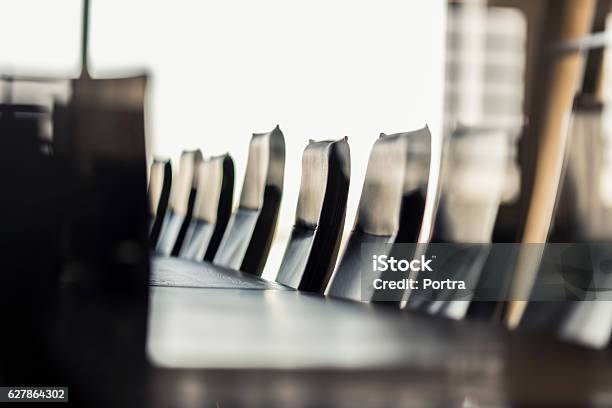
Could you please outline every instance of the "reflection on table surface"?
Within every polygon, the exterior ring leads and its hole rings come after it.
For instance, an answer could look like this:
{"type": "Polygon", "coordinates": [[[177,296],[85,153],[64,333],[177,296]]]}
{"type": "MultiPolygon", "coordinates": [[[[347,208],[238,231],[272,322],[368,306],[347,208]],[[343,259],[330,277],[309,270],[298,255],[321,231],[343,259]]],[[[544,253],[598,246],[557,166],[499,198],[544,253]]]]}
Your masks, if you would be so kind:
{"type": "Polygon", "coordinates": [[[148,356],[154,364],[166,367],[201,368],[302,368],[321,367],[344,368],[373,367],[392,367],[408,365],[439,367],[449,365],[461,365],[461,361],[476,361],[478,366],[499,367],[500,339],[504,335],[494,331],[473,330],[481,325],[460,324],[404,313],[384,305],[375,306],[361,303],[333,299],[291,291],[154,287],[151,292],[148,345],[148,356]]]}
{"type": "Polygon", "coordinates": [[[146,360],[139,356],[143,337],[125,335],[128,328],[140,325],[141,308],[135,303],[117,299],[96,300],[81,296],[66,297],[53,338],[53,358],[67,383],[84,397],[108,402],[107,406],[193,407],[198,406],[418,406],[513,406],[545,402],[552,405],[609,406],[612,399],[612,355],[608,350],[596,351],[556,341],[553,337],[521,332],[509,332],[486,322],[449,320],[391,308],[383,304],[367,304],[334,299],[291,291],[165,287],[150,287],[146,360]]]}

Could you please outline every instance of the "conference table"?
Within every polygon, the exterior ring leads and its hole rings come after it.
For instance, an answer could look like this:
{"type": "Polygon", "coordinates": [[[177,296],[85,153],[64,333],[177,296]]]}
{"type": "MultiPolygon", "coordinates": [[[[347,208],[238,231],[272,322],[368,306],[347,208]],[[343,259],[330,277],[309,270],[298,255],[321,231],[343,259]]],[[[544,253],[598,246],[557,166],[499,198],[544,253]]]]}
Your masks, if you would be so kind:
{"type": "Polygon", "coordinates": [[[546,334],[513,332],[485,321],[454,321],[401,310],[384,304],[369,304],[342,300],[275,287],[272,283],[269,288],[150,286],[147,309],[131,308],[129,302],[104,300],[104,307],[91,306],[92,299],[78,297],[65,307],[63,321],[71,323],[57,326],[55,354],[61,370],[81,397],[107,401],[114,406],[185,407],[284,406],[299,407],[352,407],[371,406],[448,407],[524,406],[546,402],[551,406],[612,406],[612,353],[608,350],[594,350],[558,341],[546,334]],[[142,319],[146,315],[146,353],[141,353],[142,338],[119,335],[142,319]],[[96,380],[84,379],[84,372],[96,380]]]}

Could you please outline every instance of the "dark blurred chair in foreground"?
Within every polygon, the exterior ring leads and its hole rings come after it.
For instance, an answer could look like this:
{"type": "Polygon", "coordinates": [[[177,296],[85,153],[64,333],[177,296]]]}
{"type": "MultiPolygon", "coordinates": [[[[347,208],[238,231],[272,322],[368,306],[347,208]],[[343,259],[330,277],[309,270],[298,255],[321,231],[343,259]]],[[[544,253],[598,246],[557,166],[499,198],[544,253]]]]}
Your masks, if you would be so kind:
{"type": "MultiPolygon", "coordinates": [[[[71,204],[72,174],[64,163],[45,153],[41,124],[50,114],[48,107],[30,104],[11,104],[10,98],[4,97],[6,103],[0,104],[0,190],[2,194],[0,201],[0,224],[2,228],[0,239],[0,256],[2,260],[2,270],[0,274],[0,316],[3,326],[0,342],[0,383],[49,383],[50,365],[47,340],[49,336],[47,329],[55,316],[52,315],[57,299],[57,290],[63,257],[64,229],[71,204]],[[24,360],[25,353],[31,356],[24,360]]],[[[12,79],[8,84],[0,76],[0,87],[13,87],[12,79]]]]}
{"type": "Polygon", "coordinates": [[[415,131],[390,135],[381,134],[371,151],[354,227],[343,255],[326,292],[332,296],[360,300],[373,300],[373,289],[366,289],[363,294],[361,290],[362,268],[371,268],[371,262],[362,262],[362,259],[372,259],[364,251],[373,255],[381,255],[387,253],[393,243],[416,243],[420,234],[428,192],[435,194],[436,186],[428,185],[431,157],[431,137],[429,129],[427,127],[415,131]]]}
{"type": "Polygon", "coordinates": [[[231,214],[234,184],[234,166],[230,154],[225,155],[202,160],[197,169],[197,193],[193,211],[193,215],[188,227],[182,247],[179,253],[180,258],[212,261],[219,246],[231,214]]]}
{"type": "Polygon", "coordinates": [[[180,165],[177,176],[173,182],[170,203],[164,218],[156,248],[156,252],[163,255],[178,255],[191,219],[196,195],[197,181],[196,169],[202,160],[202,155],[199,149],[191,151],[185,151],[181,154],[180,165]]]}
{"type": "Polygon", "coordinates": [[[168,206],[170,197],[172,181],[172,170],[170,160],[163,160],[155,158],[151,166],[150,173],[148,194],[150,210],[150,223],[149,240],[151,248],[155,248],[158,241],[162,226],[168,206]]]}
{"type": "Polygon", "coordinates": [[[53,135],[53,152],[58,159],[67,160],[74,174],[75,189],[71,192],[70,219],[63,239],[65,259],[62,265],[62,293],[52,334],[46,337],[49,345],[46,355],[53,356],[56,371],[62,378],[51,383],[65,383],[76,390],[70,398],[76,405],[87,406],[80,398],[101,401],[101,405],[120,406],[120,399],[133,404],[142,397],[146,360],[144,347],[148,306],[149,254],[148,235],[147,168],[145,148],[144,99],[147,76],[98,80],[85,76],[73,82],[72,99],[67,106],[54,106],[53,135]],[[118,391],[112,396],[103,394],[96,384],[105,384],[118,391]],[[121,368],[113,371],[104,368],[111,361],[121,361],[121,368]],[[82,373],[83,361],[88,361],[87,376],[82,373]]]}

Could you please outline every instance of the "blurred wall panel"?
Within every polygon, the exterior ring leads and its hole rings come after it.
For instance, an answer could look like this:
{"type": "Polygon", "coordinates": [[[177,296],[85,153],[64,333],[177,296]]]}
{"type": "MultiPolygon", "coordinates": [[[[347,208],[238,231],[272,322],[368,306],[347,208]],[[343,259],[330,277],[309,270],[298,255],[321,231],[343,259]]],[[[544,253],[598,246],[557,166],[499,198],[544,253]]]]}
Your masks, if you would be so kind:
{"type": "Polygon", "coordinates": [[[527,20],[520,10],[508,7],[490,7],[477,3],[455,4],[449,7],[447,18],[445,113],[444,123],[446,127],[454,127],[457,123],[518,130],[523,125],[523,97],[526,55],[527,20]]]}
{"type": "Polygon", "coordinates": [[[77,75],[80,69],[79,50],[82,0],[56,0],[52,1],[38,0],[6,0],[1,2],[2,7],[0,29],[0,70],[1,74],[41,75],[64,77],[77,75]]]}
{"type": "Polygon", "coordinates": [[[508,148],[511,159],[508,164],[504,194],[493,235],[493,242],[515,242],[520,232],[521,222],[522,192],[529,181],[530,170],[522,162],[521,145],[525,144],[524,126],[527,120],[532,93],[532,81],[537,61],[542,11],[545,5],[545,1],[503,0],[466,0],[462,1],[449,1],[447,23],[447,35],[446,82],[444,108],[444,134],[448,135],[458,124],[484,126],[505,131],[508,135],[508,148]]]}

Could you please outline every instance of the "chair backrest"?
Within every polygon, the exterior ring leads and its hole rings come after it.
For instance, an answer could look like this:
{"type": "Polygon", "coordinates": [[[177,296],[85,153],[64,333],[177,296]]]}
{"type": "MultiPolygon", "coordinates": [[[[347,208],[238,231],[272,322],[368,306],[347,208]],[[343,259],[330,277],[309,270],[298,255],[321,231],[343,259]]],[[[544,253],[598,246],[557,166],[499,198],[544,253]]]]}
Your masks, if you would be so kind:
{"type": "Polygon", "coordinates": [[[165,216],[156,249],[159,254],[168,256],[171,255],[178,255],[184,239],[192,214],[197,188],[197,177],[196,170],[199,164],[202,160],[202,155],[199,149],[191,151],[185,151],[181,154],[178,173],[174,180],[171,191],[170,204],[165,216]]]}
{"type": "Polygon", "coordinates": [[[506,131],[486,128],[460,127],[450,137],[443,152],[440,187],[441,191],[431,242],[444,243],[490,243],[497,214],[504,195],[510,163],[510,139],[506,131]]]}
{"type": "Polygon", "coordinates": [[[179,256],[187,259],[212,261],[221,241],[224,232],[226,228],[231,214],[234,184],[234,166],[232,158],[228,153],[224,155],[210,158],[202,161],[199,165],[197,171],[197,193],[192,216],[179,256]]]}
{"type": "Polygon", "coordinates": [[[172,181],[172,171],[170,159],[165,160],[154,158],[150,171],[148,195],[149,200],[150,218],[149,243],[154,249],[158,241],[162,226],[169,203],[172,181]]]}
{"type": "Polygon", "coordinates": [[[327,292],[331,296],[362,300],[371,300],[373,293],[361,291],[361,269],[363,265],[362,259],[372,259],[366,254],[362,254],[362,250],[369,250],[374,254],[381,254],[388,250],[389,243],[417,242],[421,228],[426,200],[431,157],[431,136],[428,127],[426,127],[415,131],[390,135],[381,134],[371,151],[355,223],[339,265],[329,285],[327,292]]]}
{"type": "Polygon", "coordinates": [[[344,225],[350,176],[350,149],[346,138],[335,141],[313,141],[305,148],[302,160],[302,174],[295,223],[276,278],[278,282],[300,290],[315,292],[323,292],[333,271],[344,225]]]}
{"type": "Polygon", "coordinates": [[[256,275],[261,275],[270,247],[277,220],[278,212],[282,195],[285,158],[285,144],[283,134],[278,126],[268,133],[253,134],[250,144],[246,172],[238,208],[232,215],[219,247],[213,261],[216,264],[256,275]]]}
{"type": "Polygon", "coordinates": [[[148,204],[146,195],[147,183],[145,128],[143,106],[147,80],[146,76],[110,80],[78,79],[72,82],[72,95],[68,105],[56,104],[53,109],[53,154],[68,160],[80,186],[78,204],[70,210],[70,226],[66,235],[70,238],[64,249],[71,259],[67,262],[84,267],[71,269],[69,281],[82,283],[83,287],[100,288],[104,286],[119,296],[127,295],[131,300],[139,299],[140,305],[146,305],[149,278],[148,245],[148,204]]]}
{"type": "MultiPolygon", "coordinates": [[[[510,148],[510,139],[506,131],[483,128],[460,127],[451,134],[443,151],[440,185],[440,196],[430,243],[475,244],[487,244],[491,242],[494,227],[500,205],[504,197],[511,163],[510,148]]],[[[436,258],[436,266],[433,272],[427,272],[429,278],[441,280],[449,279],[466,282],[467,286],[473,288],[477,286],[490,251],[490,245],[461,246],[460,252],[458,246],[442,245],[432,245],[427,251],[436,258]]],[[[462,301],[452,301],[455,289],[442,289],[425,291],[421,289],[416,296],[411,296],[408,305],[409,309],[415,309],[456,319],[464,318],[470,303],[464,292],[459,291],[462,301]]]]}

